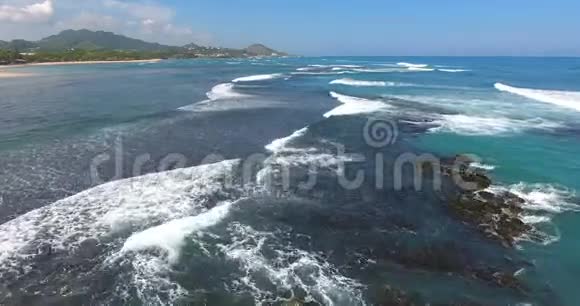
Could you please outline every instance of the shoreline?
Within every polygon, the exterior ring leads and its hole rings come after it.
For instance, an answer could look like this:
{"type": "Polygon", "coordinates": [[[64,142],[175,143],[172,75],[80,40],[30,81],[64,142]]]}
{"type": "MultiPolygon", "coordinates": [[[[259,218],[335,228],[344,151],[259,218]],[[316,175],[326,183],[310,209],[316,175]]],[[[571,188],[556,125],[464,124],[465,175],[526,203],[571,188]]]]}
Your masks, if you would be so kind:
{"type": "MultiPolygon", "coordinates": [[[[0,69],[15,68],[25,67],[46,66],[69,65],[97,64],[123,63],[154,63],[162,61],[162,59],[150,59],[146,60],[129,60],[107,61],[81,61],[59,62],[52,62],[30,63],[23,64],[7,65],[0,65],[0,69]]],[[[0,72],[4,74],[4,71],[0,72]]]]}
{"type": "Polygon", "coordinates": [[[16,78],[32,76],[35,74],[30,73],[12,72],[4,70],[0,70],[0,79],[9,78],[16,78]]]}

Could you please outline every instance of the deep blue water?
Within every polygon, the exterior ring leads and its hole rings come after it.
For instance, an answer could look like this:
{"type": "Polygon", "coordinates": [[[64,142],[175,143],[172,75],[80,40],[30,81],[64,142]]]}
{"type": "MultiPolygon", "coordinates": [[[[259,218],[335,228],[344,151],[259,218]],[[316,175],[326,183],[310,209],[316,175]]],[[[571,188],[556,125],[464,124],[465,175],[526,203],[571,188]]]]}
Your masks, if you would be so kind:
{"type": "MultiPolygon", "coordinates": [[[[269,59],[171,60],[148,64],[111,64],[13,68],[32,74],[25,78],[2,79],[0,86],[0,260],[1,273],[8,280],[0,292],[6,304],[40,304],[49,296],[48,303],[163,304],[180,302],[216,305],[278,304],[294,299],[325,305],[378,304],[385,285],[419,296],[426,303],[479,303],[485,305],[577,305],[580,301],[575,285],[580,269],[577,259],[580,226],[578,199],[580,164],[580,58],[458,58],[324,57],[269,59]],[[386,188],[377,188],[374,158],[379,151],[390,166],[404,153],[429,153],[440,157],[461,154],[475,154],[494,181],[492,188],[511,191],[524,199],[524,221],[545,233],[544,243],[522,240],[513,248],[507,248],[453,217],[445,208],[448,200],[431,190],[414,191],[405,177],[403,191],[388,188],[395,178],[385,175],[386,188]],[[338,146],[366,157],[367,162],[354,164],[365,171],[365,182],[354,190],[346,190],[336,182],[338,146]],[[392,142],[376,148],[365,141],[365,124],[377,116],[391,123],[392,142]],[[513,275],[525,286],[524,290],[503,287],[469,275],[483,268],[513,275]],[[283,190],[262,180],[269,175],[276,177],[285,166],[291,168],[290,188],[283,190]],[[245,182],[237,163],[247,164],[248,158],[258,157],[250,182],[245,182]],[[319,176],[315,187],[304,190],[297,183],[315,167],[319,176]],[[242,160],[197,167],[201,161],[242,160]],[[234,186],[224,186],[224,172],[233,176],[234,186]],[[98,239],[98,247],[91,248],[92,238],[98,239]]],[[[350,178],[355,169],[347,169],[350,178]]]]}

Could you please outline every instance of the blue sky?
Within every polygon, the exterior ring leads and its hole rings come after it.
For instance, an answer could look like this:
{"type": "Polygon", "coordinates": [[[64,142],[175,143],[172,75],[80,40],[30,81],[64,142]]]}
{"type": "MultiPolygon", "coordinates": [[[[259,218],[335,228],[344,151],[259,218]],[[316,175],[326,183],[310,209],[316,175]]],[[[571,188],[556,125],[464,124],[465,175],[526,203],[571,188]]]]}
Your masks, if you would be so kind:
{"type": "Polygon", "coordinates": [[[0,40],[20,37],[35,39],[66,28],[83,28],[108,30],[144,39],[174,44],[184,44],[191,41],[214,45],[240,47],[255,42],[260,42],[295,54],[316,55],[580,55],[580,0],[486,0],[355,0],[209,0],[205,1],[189,0],[147,1],[133,0],[0,0],[0,40]],[[26,8],[35,5],[45,5],[32,10],[26,8]]]}

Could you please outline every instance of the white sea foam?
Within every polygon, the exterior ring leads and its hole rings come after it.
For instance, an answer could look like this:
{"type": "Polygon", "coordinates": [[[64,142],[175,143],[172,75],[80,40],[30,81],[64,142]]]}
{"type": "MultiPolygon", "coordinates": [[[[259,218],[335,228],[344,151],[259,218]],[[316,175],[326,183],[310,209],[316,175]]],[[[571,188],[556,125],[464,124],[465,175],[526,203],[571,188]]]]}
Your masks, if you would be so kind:
{"type": "Polygon", "coordinates": [[[439,71],[444,72],[454,73],[463,72],[467,72],[471,70],[463,69],[436,69],[439,71]]]}
{"type": "Polygon", "coordinates": [[[263,290],[264,286],[273,285],[279,292],[299,290],[307,295],[306,300],[313,301],[325,305],[365,305],[362,293],[363,286],[355,280],[342,275],[335,267],[319,256],[293,247],[281,241],[276,237],[281,233],[274,233],[257,231],[249,226],[233,222],[228,228],[233,238],[233,243],[219,246],[227,259],[238,264],[243,271],[244,276],[239,279],[237,288],[232,290],[240,289],[252,292],[256,305],[269,304],[275,304],[285,301],[281,297],[271,294],[269,290],[263,290]],[[270,257],[273,252],[276,258],[270,257]],[[240,284],[244,288],[238,288],[240,284]]]}
{"type": "MultiPolygon", "coordinates": [[[[172,220],[194,215],[205,211],[205,206],[216,194],[225,195],[223,181],[239,166],[240,160],[232,160],[213,164],[158,173],[107,183],[22,215],[12,220],[0,225],[0,273],[12,268],[26,266],[24,260],[41,245],[49,244],[53,250],[68,253],[72,252],[87,238],[105,238],[109,241],[123,234],[172,220]]],[[[231,197],[238,198],[238,194],[231,197]]]]}
{"type": "Polygon", "coordinates": [[[349,74],[353,74],[357,72],[354,72],[349,70],[347,71],[307,71],[293,72],[290,74],[295,75],[336,75],[349,74]]]}
{"type": "Polygon", "coordinates": [[[570,91],[545,90],[535,89],[521,88],[509,86],[501,83],[496,83],[495,88],[500,91],[506,92],[521,96],[538,101],[552,104],[580,111],[580,92],[570,91]]]}
{"type": "Polygon", "coordinates": [[[211,100],[230,99],[249,97],[246,95],[239,93],[234,90],[235,86],[234,84],[230,83],[222,83],[224,84],[219,84],[213,87],[211,91],[207,93],[207,97],[211,100]]]}
{"type": "Polygon", "coordinates": [[[550,217],[545,216],[525,215],[526,216],[522,216],[521,219],[524,223],[529,224],[535,224],[548,223],[551,221],[550,217]]]}
{"type": "Polygon", "coordinates": [[[496,192],[508,191],[518,196],[526,201],[525,207],[527,210],[551,213],[560,213],[568,211],[580,212],[580,206],[572,202],[575,198],[575,194],[573,191],[547,184],[532,184],[521,183],[506,187],[493,187],[489,190],[496,192]]]}
{"type": "Polygon", "coordinates": [[[237,78],[232,81],[232,82],[236,83],[241,82],[249,82],[262,81],[276,79],[284,77],[284,75],[279,73],[275,73],[277,74],[269,74],[255,75],[237,78]]]}
{"type": "Polygon", "coordinates": [[[526,235],[519,240],[536,241],[539,239],[545,245],[553,243],[559,240],[561,236],[557,227],[553,224],[552,219],[554,215],[566,212],[580,212],[580,207],[574,191],[564,188],[558,187],[548,184],[532,184],[521,183],[509,186],[490,186],[486,191],[497,194],[502,194],[508,192],[516,195],[525,201],[522,207],[525,211],[521,219],[524,223],[532,225],[539,225],[541,230],[532,234],[533,238],[526,235]],[[547,229],[546,226],[551,224],[553,228],[553,233],[549,234],[543,231],[547,229]]]}
{"type": "Polygon", "coordinates": [[[323,65],[315,64],[313,65],[309,65],[309,67],[320,68],[360,68],[363,66],[357,65],[323,65]]]}
{"type": "Polygon", "coordinates": [[[358,87],[400,87],[415,86],[415,85],[407,83],[394,82],[378,81],[371,81],[359,80],[348,78],[344,78],[331,81],[329,84],[334,85],[342,85],[358,87]]]}
{"type": "Polygon", "coordinates": [[[349,71],[355,72],[368,73],[384,73],[403,72],[408,72],[409,70],[405,68],[406,69],[400,68],[354,68],[349,71]]]}
{"type": "Polygon", "coordinates": [[[358,80],[347,78],[343,78],[345,79],[339,79],[331,81],[329,84],[336,85],[344,85],[360,87],[385,87],[387,86],[387,82],[381,81],[368,81],[358,80]]]}
{"type": "Polygon", "coordinates": [[[424,64],[416,64],[404,62],[397,63],[398,66],[400,66],[408,68],[425,68],[429,66],[430,65],[424,64]]]}
{"type": "Polygon", "coordinates": [[[334,116],[350,115],[376,112],[381,110],[385,110],[393,107],[381,101],[377,100],[372,100],[340,94],[334,92],[330,92],[330,96],[338,100],[343,104],[324,114],[324,117],[328,118],[334,116]]]}
{"type": "Polygon", "coordinates": [[[450,132],[465,135],[495,135],[519,133],[528,129],[552,129],[560,126],[558,124],[539,118],[527,120],[520,120],[503,117],[482,117],[460,114],[453,115],[442,115],[433,121],[438,126],[431,129],[432,132],[450,132]]]}
{"type": "Polygon", "coordinates": [[[167,255],[166,259],[171,264],[175,264],[179,258],[186,237],[192,233],[212,226],[223,220],[228,214],[234,202],[228,202],[223,204],[219,204],[206,212],[197,215],[175,220],[169,222],[143,231],[135,234],[128,238],[120,252],[122,253],[133,252],[137,252],[150,249],[160,249],[165,251],[167,255]]]}
{"type": "Polygon", "coordinates": [[[409,67],[408,69],[409,71],[426,72],[430,72],[435,70],[436,69],[428,68],[413,67],[409,67]]]}
{"type": "Polygon", "coordinates": [[[492,165],[485,164],[477,162],[473,162],[475,163],[471,163],[470,166],[476,168],[484,170],[489,171],[495,170],[496,167],[492,165]]]}
{"type": "Polygon", "coordinates": [[[308,127],[306,127],[296,131],[292,134],[289,136],[282,138],[274,140],[273,142],[265,146],[265,149],[271,152],[275,153],[283,151],[286,151],[288,148],[288,144],[292,142],[295,139],[299,138],[303,136],[307,133],[308,129],[308,127]]]}

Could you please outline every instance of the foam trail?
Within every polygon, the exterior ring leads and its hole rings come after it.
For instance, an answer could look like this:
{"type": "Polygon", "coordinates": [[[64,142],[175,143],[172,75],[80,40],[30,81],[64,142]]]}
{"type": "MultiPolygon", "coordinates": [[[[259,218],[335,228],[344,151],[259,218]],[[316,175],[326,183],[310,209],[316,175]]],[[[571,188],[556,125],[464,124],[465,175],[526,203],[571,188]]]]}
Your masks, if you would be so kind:
{"type": "Polygon", "coordinates": [[[345,79],[339,79],[331,81],[329,84],[334,85],[343,85],[359,87],[384,87],[388,86],[388,83],[383,81],[365,81],[352,79],[348,78],[343,78],[345,79]]]}
{"type": "Polygon", "coordinates": [[[298,72],[293,72],[290,74],[295,75],[334,75],[349,74],[353,74],[357,72],[351,71],[300,71],[298,72]]]}
{"type": "Polygon", "coordinates": [[[512,193],[527,201],[526,202],[526,208],[530,210],[547,212],[552,213],[560,213],[568,211],[580,212],[580,206],[570,202],[575,196],[574,192],[547,184],[529,184],[521,183],[511,186],[507,189],[512,193]]]}
{"type": "Polygon", "coordinates": [[[442,115],[432,122],[440,126],[430,129],[434,132],[450,132],[465,135],[494,135],[519,133],[524,130],[533,129],[550,129],[559,127],[558,124],[539,118],[528,120],[520,120],[501,117],[482,117],[459,114],[452,115],[442,115]]]}
{"type": "Polygon", "coordinates": [[[434,71],[436,69],[430,68],[414,67],[409,67],[408,70],[411,71],[428,72],[434,71]]]}
{"type": "Polygon", "coordinates": [[[234,89],[235,85],[231,83],[222,83],[224,84],[219,84],[213,87],[211,91],[206,94],[209,99],[213,101],[214,100],[226,99],[231,98],[241,98],[248,97],[247,95],[241,94],[235,91],[234,89]]]}
{"type": "Polygon", "coordinates": [[[309,67],[320,68],[362,68],[362,66],[358,65],[323,65],[315,64],[313,65],[309,65],[309,67]]]}
{"type": "Polygon", "coordinates": [[[359,87],[400,87],[417,86],[413,84],[395,82],[375,81],[371,81],[357,80],[349,78],[344,78],[331,81],[329,84],[334,85],[341,85],[359,87]]]}
{"type": "Polygon", "coordinates": [[[492,165],[485,164],[476,162],[472,163],[469,165],[472,166],[472,167],[488,171],[492,171],[495,170],[496,167],[492,165]]]}
{"type": "Polygon", "coordinates": [[[306,127],[301,129],[294,132],[294,133],[289,136],[282,138],[274,140],[274,141],[266,146],[265,145],[265,149],[271,152],[276,153],[284,150],[291,141],[295,139],[303,136],[307,133],[308,129],[308,127],[306,127]]]}
{"type": "Polygon", "coordinates": [[[580,92],[568,91],[545,90],[535,89],[522,88],[514,87],[500,83],[497,83],[494,85],[497,90],[510,93],[521,96],[538,101],[552,104],[580,111],[580,92]]]}
{"type": "Polygon", "coordinates": [[[255,75],[237,78],[232,81],[232,82],[236,83],[241,82],[250,82],[261,81],[270,80],[274,79],[281,78],[285,75],[278,73],[276,74],[271,74],[255,75]]]}
{"type": "Polygon", "coordinates": [[[471,70],[463,69],[436,69],[439,71],[444,72],[454,73],[463,72],[467,72],[471,70]]]}
{"type": "Polygon", "coordinates": [[[294,247],[285,242],[279,241],[274,233],[258,231],[249,226],[238,223],[233,223],[227,228],[233,237],[233,243],[219,246],[228,260],[238,263],[243,272],[238,283],[252,294],[257,305],[273,304],[262,286],[273,286],[281,292],[288,291],[293,292],[298,289],[306,295],[306,299],[322,305],[350,305],[359,306],[366,305],[363,296],[364,286],[356,281],[341,274],[338,269],[315,253],[311,253],[294,247]],[[266,248],[273,248],[272,252],[267,252],[266,248]],[[275,258],[270,257],[273,251],[275,258]]]}
{"type": "Polygon", "coordinates": [[[185,238],[193,232],[201,230],[215,225],[224,219],[228,214],[233,204],[231,202],[214,207],[206,212],[195,216],[174,220],[164,224],[146,230],[135,234],[128,238],[120,252],[122,253],[133,252],[137,252],[149,249],[161,249],[167,252],[167,261],[171,264],[175,264],[179,258],[181,250],[185,242],[185,238]]]}
{"type": "MultiPolygon", "coordinates": [[[[28,253],[31,248],[35,250],[39,245],[48,244],[56,251],[71,252],[85,239],[92,238],[112,240],[122,234],[146,227],[151,224],[182,218],[203,212],[209,200],[217,194],[225,195],[223,180],[234,171],[239,164],[240,160],[231,160],[214,164],[157,173],[107,183],[85,191],[47,206],[32,211],[0,225],[0,273],[15,267],[25,267],[28,253]]],[[[238,199],[239,195],[232,194],[232,199],[238,199]]]]}
{"type": "Polygon", "coordinates": [[[400,66],[408,68],[425,68],[429,66],[426,64],[416,64],[404,62],[397,63],[398,66],[400,66]]]}
{"type": "Polygon", "coordinates": [[[370,100],[358,97],[354,97],[336,93],[337,92],[330,92],[330,96],[336,99],[344,104],[324,114],[324,117],[328,118],[334,116],[350,115],[366,113],[371,113],[391,107],[391,106],[381,101],[375,100],[370,100]]]}

